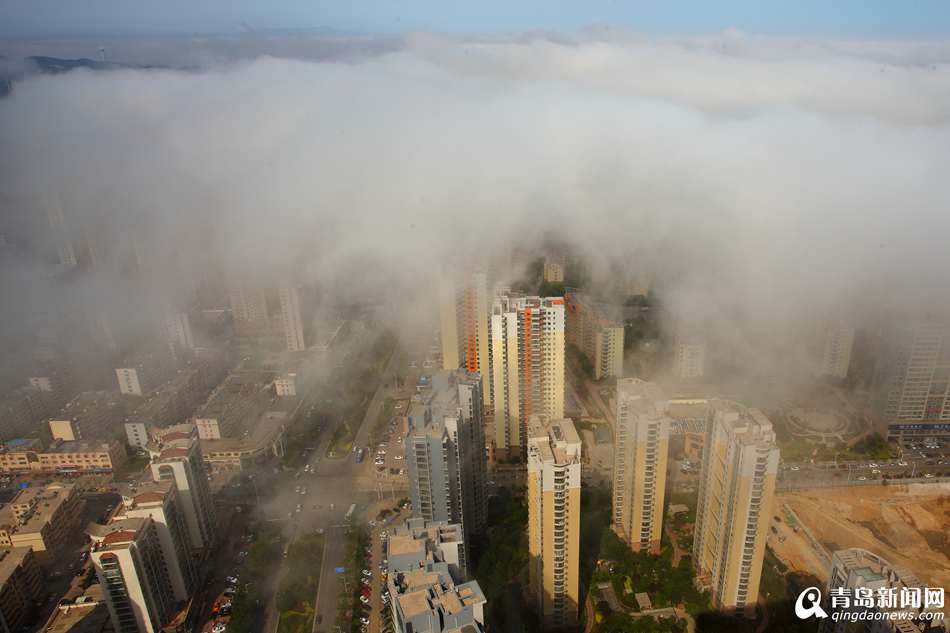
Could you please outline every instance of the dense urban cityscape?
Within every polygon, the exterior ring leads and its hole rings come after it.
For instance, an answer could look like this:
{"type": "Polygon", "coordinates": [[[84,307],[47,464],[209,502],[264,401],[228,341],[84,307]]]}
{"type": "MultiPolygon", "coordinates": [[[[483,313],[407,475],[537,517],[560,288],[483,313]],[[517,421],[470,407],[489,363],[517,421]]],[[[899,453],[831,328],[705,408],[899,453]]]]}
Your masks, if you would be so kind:
{"type": "Polygon", "coordinates": [[[950,164],[950,46],[944,41],[801,40],[740,34],[662,39],[594,27],[572,36],[522,29],[524,35],[404,35],[243,27],[240,35],[38,35],[31,12],[0,2],[0,10],[23,34],[0,27],[0,603],[0,633],[703,633],[947,633],[945,596],[950,585],[950,318],[946,164],[950,164]],[[644,64],[669,73],[669,84],[645,76],[644,64]],[[760,82],[728,96],[718,86],[760,82]],[[641,83],[611,80],[629,70],[641,83]]]}

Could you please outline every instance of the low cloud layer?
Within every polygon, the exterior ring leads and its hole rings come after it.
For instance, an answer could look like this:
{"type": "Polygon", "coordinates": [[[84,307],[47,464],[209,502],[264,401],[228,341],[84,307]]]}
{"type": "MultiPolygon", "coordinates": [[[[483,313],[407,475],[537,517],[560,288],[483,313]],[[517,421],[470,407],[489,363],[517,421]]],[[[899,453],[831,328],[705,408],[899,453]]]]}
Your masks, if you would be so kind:
{"type": "MultiPolygon", "coordinates": [[[[400,51],[338,63],[265,58],[192,71],[77,72],[23,81],[0,104],[0,200],[5,218],[41,215],[49,205],[61,205],[66,215],[97,219],[120,244],[139,239],[158,262],[179,261],[184,271],[215,264],[264,276],[289,272],[316,279],[348,279],[369,291],[385,288],[408,303],[429,300],[432,274],[444,260],[499,253],[555,230],[591,258],[595,269],[630,261],[649,261],[672,311],[710,326],[745,353],[766,341],[771,359],[796,348],[798,338],[835,313],[862,319],[900,306],[945,307],[950,233],[950,47],[939,43],[815,42],[761,38],[732,33],[709,39],[655,41],[600,28],[581,39],[526,37],[501,41],[460,41],[420,35],[408,39],[400,51]]],[[[156,289],[174,288],[179,274],[164,265],[155,268],[156,289]]]]}

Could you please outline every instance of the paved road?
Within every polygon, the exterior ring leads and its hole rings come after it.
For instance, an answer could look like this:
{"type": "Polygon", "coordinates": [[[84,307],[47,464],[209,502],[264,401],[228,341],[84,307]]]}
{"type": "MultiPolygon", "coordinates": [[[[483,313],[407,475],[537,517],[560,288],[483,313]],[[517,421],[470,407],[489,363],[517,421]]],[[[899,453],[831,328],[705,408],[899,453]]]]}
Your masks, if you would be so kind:
{"type": "MultiPolygon", "coordinates": [[[[320,445],[314,457],[317,462],[312,487],[320,501],[320,507],[306,507],[300,524],[311,529],[322,527],[326,530],[326,553],[324,570],[329,570],[327,575],[322,576],[315,602],[315,620],[314,631],[332,631],[339,599],[343,588],[338,575],[331,571],[343,564],[344,530],[339,527],[349,506],[355,502],[363,512],[377,497],[372,484],[375,479],[372,455],[368,454],[362,464],[356,464],[353,454],[341,459],[328,459],[324,457],[329,441],[327,437],[320,445]],[[356,486],[358,481],[364,482],[364,486],[356,486]],[[315,622],[322,618],[320,625],[315,622]]],[[[381,382],[368,407],[354,442],[354,446],[366,446],[382,405],[390,394],[393,381],[400,355],[394,352],[384,369],[381,382]]],[[[371,517],[361,516],[365,520],[371,517]]]]}
{"type": "Polygon", "coordinates": [[[779,474],[777,486],[780,490],[794,490],[819,487],[854,486],[880,484],[886,476],[893,483],[930,483],[950,475],[950,460],[918,459],[906,458],[902,460],[892,460],[877,462],[855,462],[837,463],[831,462],[812,464],[785,464],[779,474]]]}

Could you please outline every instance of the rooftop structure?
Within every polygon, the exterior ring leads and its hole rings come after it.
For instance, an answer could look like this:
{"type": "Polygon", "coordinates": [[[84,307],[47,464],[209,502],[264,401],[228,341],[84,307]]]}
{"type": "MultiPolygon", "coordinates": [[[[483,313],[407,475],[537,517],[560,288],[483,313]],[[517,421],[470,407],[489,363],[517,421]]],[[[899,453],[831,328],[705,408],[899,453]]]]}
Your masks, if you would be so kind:
{"type": "Polygon", "coordinates": [[[193,420],[198,429],[199,437],[203,440],[214,440],[224,438],[240,438],[248,436],[252,433],[254,425],[259,421],[264,413],[270,411],[291,411],[298,403],[298,399],[285,397],[279,398],[275,395],[273,384],[275,373],[270,371],[246,371],[232,373],[213,391],[206,402],[195,414],[193,420]]]}
{"type": "Polygon", "coordinates": [[[395,631],[402,633],[479,633],[483,632],[485,597],[476,581],[455,583],[462,578],[450,559],[463,548],[459,542],[460,526],[441,522],[428,522],[422,519],[410,519],[405,525],[397,528],[387,547],[389,570],[387,584],[392,599],[390,607],[395,631]]]}
{"type": "Polygon", "coordinates": [[[89,391],[78,394],[59,411],[50,417],[48,424],[53,438],[67,441],[80,440],[112,440],[122,436],[123,432],[122,422],[131,404],[129,400],[118,396],[114,392],[102,391],[89,391]]]}
{"type": "Polygon", "coordinates": [[[29,487],[18,491],[12,500],[0,509],[0,546],[9,547],[31,547],[42,561],[47,561],[61,552],[77,528],[83,503],[72,483],[54,483],[44,486],[29,487]]]}
{"type": "MultiPolygon", "coordinates": [[[[867,550],[856,548],[834,551],[831,569],[823,606],[829,615],[836,611],[851,612],[855,615],[868,611],[891,612],[901,612],[910,617],[866,619],[867,627],[862,630],[872,633],[922,633],[932,631],[946,631],[946,621],[920,615],[926,612],[943,612],[945,596],[942,589],[933,589],[928,593],[927,588],[919,579],[908,571],[893,565],[881,557],[867,550]],[[832,597],[836,594],[847,594],[849,604],[843,607],[832,603],[832,597]],[[894,599],[890,606],[880,604],[882,596],[892,595],[894,599]],[[870,605],[864,606],[869,598],[870,605]]],[[[830,617],[821,621],[819,633],[845,633],[855,630],[855,624],[845,618],[834,619],[830,617]]]]}
{"type": "Polygon", "coordinates": [[[91,585],[79,596],[64,603],[60,603],[48,620],[42,630],[43,633],[105,633],[112,630],[110,616],[101,585],[97,583],[91,585]]]}

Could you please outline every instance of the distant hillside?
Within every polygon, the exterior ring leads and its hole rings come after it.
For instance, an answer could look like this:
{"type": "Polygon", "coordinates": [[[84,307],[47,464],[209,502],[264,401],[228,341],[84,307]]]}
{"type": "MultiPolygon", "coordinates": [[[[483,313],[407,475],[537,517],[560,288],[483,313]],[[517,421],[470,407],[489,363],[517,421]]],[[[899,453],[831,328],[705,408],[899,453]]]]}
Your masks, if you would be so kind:
{"type": "Polygon", "coordinates": [[[82,68],[98,71],[134,68],[134,69],[157,68],[152,66],[133,65],[111,62],[99,61],[87,58],[71,59],[66,59],[44,56],[31,56],[18,61],[0,55],[0,98],[9,93],[13,88],[15,82],[35,74],[60,74],[82,68]]]}

